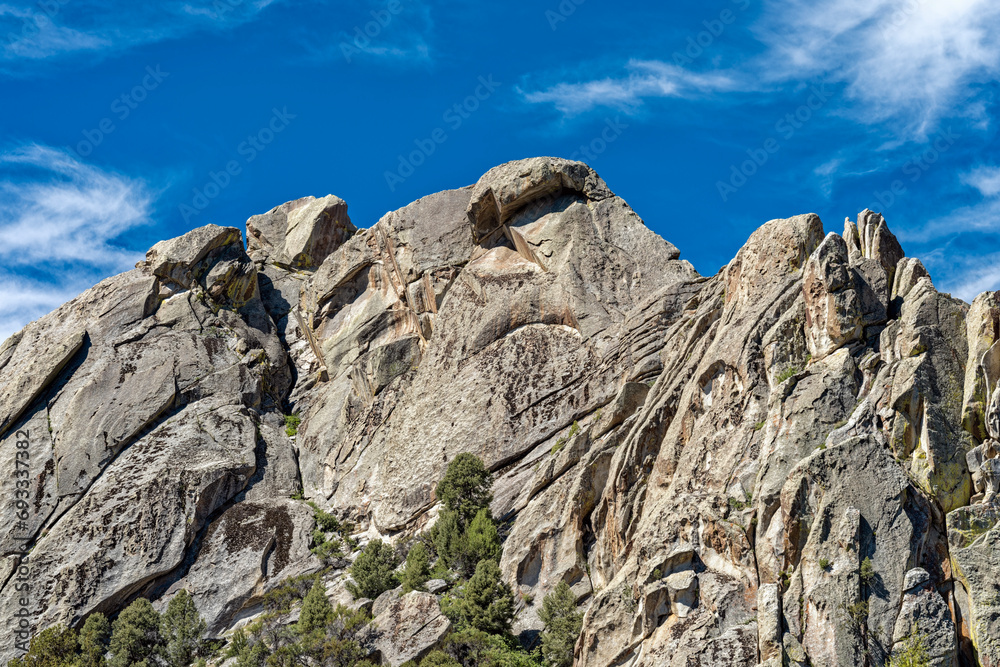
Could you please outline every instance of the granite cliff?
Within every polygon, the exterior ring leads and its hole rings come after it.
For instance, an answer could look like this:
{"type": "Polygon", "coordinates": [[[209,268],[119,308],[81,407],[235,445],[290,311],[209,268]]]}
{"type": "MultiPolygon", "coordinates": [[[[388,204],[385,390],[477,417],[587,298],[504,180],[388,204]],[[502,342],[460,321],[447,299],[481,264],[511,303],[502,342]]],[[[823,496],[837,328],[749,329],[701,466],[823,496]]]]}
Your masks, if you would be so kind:
{"type": "MultiPolygon", "coordinates": [[[[359,230],[337,196],[299,199],[247,220],[246,230],[211,225],[154,246],[133,271],[109,278],[0,345],[0,458],[12,464],[22,451],[26,473],[2,480],[0,619],[27,618],[33,632],[58,622],[78,627],[94,611],[112,615],[140,595],[161,606],[182,588],[190,592],[212,635],[222,637],[260,614],[263,597],[287,579],[322,569],[310,546],[315,514],[303,499],[357,526],[358,539],[404,540],[437,519],[436,484],[455,455],[473,452],[495,473],[493,515],[503,522],[502,576],[520,596],[515,630],[528,641],[542,626],[537,601],[565,580],[585,615],[574,658],[579,667],[879,665],[917,633],[935,666],[1000,665],[1000,293],[983,293],[970,305],[937,291],[920,261],[907,257],[881,216],[868,210],[829,233],[815,214],[770,221],[753,233],[733,260],[714,276],[700,276],[585,164],[545,157],[496,166],[471,187],[430,195],[359,230]],[[27,566],[30,596],[18,591],[27,566]]],[[[377,600],[373,612],[395,635],[378,655],[394,666],[430,650],[449,630],[433,593],[413,593],[401,602],[377,600]]],[[[343,596],[343,572],[326,574],[331,599],[343,596]]],[[[16,634],[4,632],[0,660],[14,657],[16,634]]]]}

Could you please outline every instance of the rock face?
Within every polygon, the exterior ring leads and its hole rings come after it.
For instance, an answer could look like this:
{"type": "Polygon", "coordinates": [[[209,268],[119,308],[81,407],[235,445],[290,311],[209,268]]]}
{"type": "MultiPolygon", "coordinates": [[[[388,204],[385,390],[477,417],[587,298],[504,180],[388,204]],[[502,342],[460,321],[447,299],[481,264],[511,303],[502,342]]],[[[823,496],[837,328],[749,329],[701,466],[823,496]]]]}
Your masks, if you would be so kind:
{"type": "Polygon", "coordinates": [[[374,618],[370,634],[366,642],[380,663],[397,667],[410,660],[419,661],[446,637],[451,627],[451,622],[442,613],[437,599],[434,595],[414,591],[404,596],[394,598],[385,605],[374,618]]]}
{"type": "MultiPolygon", "coordinates": [[[[259,296],[257,272],[243,249],[239,229],[207,227],[154,247],[134,271],[109,279],[22,331],[3,346],[3,385],[22,384],[20,393],[4,397],[1,451],[13,461],[16,451],[27,451],[29,508],[23,521],[15,503],[3,504],[4,518],[13,529],[2,538],[5,558],[0,605],[8,615],[27,607],[37,628],[58,621],[77,624],[92,611],[114,612],[137,594],[157,597],[181,579],[200,592],[202,612],[215,627],[225,626],[245,602],[298,569],[315,567],[301,537],[312,529],[312,513],[300,507],[282,507],[261,501],[286,497],[298,487],[297,471],[281,468],[294,460],[291,442],[278,430],[265,425],[291,387],[292,375],[284,348],[259,296]],[[31,593],[25,606],[10,577],[20,538],[33,545],[29,561],[31,593]],[[242,575],[239,587],[226,587],[210,562],[230,576],[242,575]],[[254,524],[253,533],[233,523],[254,524]]],[[[2,483],[12,499],[19,486],[13,476],[2,483]]],[[[4,654],[10,656],[13,638],[5,633],[4,654]]]]}
{"type": "Polygon", "coordinates": [[[934,667],[956,665],[955,626],[947,605],[930,584],[930,574],[920,567],[908,572],[904,581],[904,596],[893,634],[894,652],[905,651],[906,641],[917,635],[927,650],[930,665],[934,667]]]}
{"type": "MultiPolygon", "coordinates": [[[[541,630],[537,605],[561,580],[570,584],[586,617],[575,655],[577,666],[879,665],[918,638],[937,666],[1000,665],[1000,295],[982,294],[971,306],[936,291],[920,261],[906,257],[881,216],[866,210],[838,236],[812,214],[771,221],[754,232],[733,260],[715,276],[701,277],[586,165],[549,157],[499,165],[470,187],[433,194],[358,230],[338,197],[299,199],[248,220],[246,250],[237,228],[209,226],[155,246],[137,268],[100,284],[0,345],[0,454],[12,462],[21,450],[27,477],[3,479],[3,498],[26,498],[27,508],[3,502],[0,515],[13,530],[0,537],[0,612],[11,617],[21,609],[19,554],[28,545],[31,592],[27,611],[33,631],[59,621],[79,626],[92,611],[114,612],[141,594],[163,606],[182,587],[191,593],[212,634],[223,633],[259,608],[262,597],[283,579],[321,568],[309,550],[314,517],[298,494],[388,540],[423,529],[436,511],[435,484],[456,454],[473,451],[496,473],[493,513],[506,524],[501,572],[524,601],[514,629],[527,638],[541,630]],[[284,416],[302,417],[296,435],[285,433],[284,416]]],[[[377,599],[371,647],[385,664],[399,665],[432,650],[450,630],[433,594],[412,593],[377,599]]],[[[3,636],[0,659],[15,655],[14,637],[3,636]]]]}

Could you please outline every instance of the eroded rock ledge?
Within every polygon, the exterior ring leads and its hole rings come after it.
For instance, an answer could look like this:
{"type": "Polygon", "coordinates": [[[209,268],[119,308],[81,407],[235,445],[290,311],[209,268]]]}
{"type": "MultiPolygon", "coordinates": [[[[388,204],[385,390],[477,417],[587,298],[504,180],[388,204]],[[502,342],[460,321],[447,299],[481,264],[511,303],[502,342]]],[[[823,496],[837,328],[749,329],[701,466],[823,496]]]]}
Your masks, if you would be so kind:
{"type": "MultiPolygon", "coordinates": [[[[936,666],[1000,665],[1000,504],[1000,295],[983,293],[971,306],[937,291],[918,260],[906,257],[881,216],[866,210],[838,236],[811,214],[765,223],[718,275],[703,278],[582,163],[538,157],[493,168],[474,186],[430,195],[359,230],[335,195],[292,201],[247,221],[248,248],[236,228],[209,226],[156,245],[133,271],[108,279],[4,342],[0,349],[0,455],[12,461],[18,437],[30,439],[32,611],[36,629],[59,621],[77,625],[93,611],[114,612],[139,594],[163,603],[184,587],[217,635],[259,611],[262,596],[287,577],[320,569],[308,548],[313,517],[296,493],[387,538],[424,528],[437,516],[433,486],[455,454],[474,451],[497,473],[494,513],[508,523],[502,571],[523,599],[537,601],[565,579],[587,612],[575,662],[586,667],[676,665],[879,665],[915,631],[921,633],[936,666]],[[296,436],[286,434],[282,418],[293,410],[303,418],[296,436]]],[[[0,538],[0,612],[9,617],[20,604],[11,579],[19,544],[0,538]]],[[[516,629],[529,634],[541,627],[534,605],[523,606],[516,629]]],[[[0,505],[4,525],[15,524],[14,507],[0,505]]],[[[4,636],[0,660],[12,656],[12,639],[4,636]]],[[[3,480],[4,497],[14,498],[14,478],[3,480]]]]}

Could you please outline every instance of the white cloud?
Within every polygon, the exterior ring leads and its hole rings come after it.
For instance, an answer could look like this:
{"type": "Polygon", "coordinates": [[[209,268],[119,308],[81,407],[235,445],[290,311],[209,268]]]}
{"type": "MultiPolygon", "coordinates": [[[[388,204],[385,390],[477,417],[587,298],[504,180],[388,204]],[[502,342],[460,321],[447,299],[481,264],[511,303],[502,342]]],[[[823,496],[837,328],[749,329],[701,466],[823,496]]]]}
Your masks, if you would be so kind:
{"type": "Polygon", "coordinates": [[[5,59],[19,59],[32,60],[43,59],[58,54],[97,50],[109,46],[106,39],[57,24],[47,15],[35,9],[24,9],[0,4],[0,26],[6,27],[0,42],[3,46],[0,55],[5,59]]]}
{"type": "Polygon", "coordinates": [[[983,121],[984,106],[971,98],[978,87],[995,79],[1000,68],[1000,43],[994,38],[1000,27],[1000,5],[993,0],[833,0],[822,4],[803,0],[769,0],[762,21],[755,28],[756,35],[769,48],[755,67],[764,80],[777,82],[824,76],[845,83],[847,96],[858,102],[857,117],[869,122],[892,119],[902,121],[910,133],[921,136],[929,132],[934,122],[944,115],[967,115],[983,121]]]}
{"type": "Polygon", "coordinates": [[[977,189],[985,197],[994,197],[1000,194],[1000,167],[996,167],[982,166],[962,176],[963,182],[977,189]]]}
{"type": "Polygon", "coordinates": [[[62,288],[43,285],[36,281],[17,278],[0,273],[0,338],[0,343],[23,328],[27,323],[54,310],[79,294],[91,285],[62,288]]]}
{"type": "Polygon", "coordinates": [[[560,83],[544,90],[523,93],[527,102],[551,104],[569,116],[601,105],[635,110],[644,100],[661,97],[690,97],[701,93],[743,91],[771,92],[783,86],[819,81],[843,84],[846,112],[863,123],[894,122],[900,137],[921,139],[931,132],[936,121],[946,116],[964,117],[982,129],[990,121],[980,89],[992,83],[1000,72],[1000,4],[993,0],[830,0],[822,4],[807,0],[765,0],[763,13],[751,31],[764,48],[762,53],[739,64],[737,69],[698,72],[660,61],[631,61],[620,74],[604,78],[560,83]]]}
{"type": "Polygon", "coordinates": [[[179,37],[194,31],[231,28],[256,19],[274,0],[216,0],[201,7],[176,0],[154,3],[95,0],[47,0],[20,7],[0,3],[0,62],[7,74],[16,74],[37,62],[87,53],[106,54],[143,44],[179,37]]]}
{"type": "Polygon", "coordinates": [[[935,248],[922,254],[921,258],[935,277],[940,276],[940,288],[970,302],[983,291],[1000,289],[1000,251],[989,252],[996,247],[995,239],[1000,232],[1000,168],[982,166],[959,176],[960,180],[980,193],[980,199],[975,204],[958,208],[942,216],[935,217],[919,227],[901,230],[898,235],[901,241],[924,244],[935,248]]]}
{"type": "Polygon", "coordinates": [[[966,302],[971,303],[979,294],[1000,288],[1000,253],[995,253],[980,258],[973,266],[966,268],[960,281],[956,282],[953,286],[945,285],[945,290],[950,289],[953,294],[966,302]]]}
{"type": "Polygon", "coordinates": [[[627,74],[619,78],[612,77],[575,83],[560,83],[545,90],[523,93],[529,103],[551,104],[567,115],[577,114],[601,106],[613,107],[625,112],[635,111],[647,98],[691,98],[708,92],[736,90],[741,86],[732,75],[721,72],[701,74],[664,62],[632,60],[626,66],[627,74]]]}
{"type": "Polygon", "coordinates": [[[120,239],[123,234],[149,222],[153,200],[146,183],[84,164],[68,154],[48,147],[31,145],[0,154],[0,267],[0,338],[5,338],[28,322],[50,311],[105,277],[131,268],[143,254],[121,244],[120,239]]]}
{"type": "Polygon", "coordinates": [[[358,14],[354,25],[334,33],[318,35],[313,31],[303,31],[300,39],[310,58],[317,61],[341,60],[349,64],[359,60],[378,60],[401,66],[423,66],[432,62],[431,48],[427,40],[434,34],[434,22],[429,4],[412,0],[396,5],[390,10],[383,0],[364,0],[363,4],[367,11],[358,14]]]}
{"type": "Polygon", "coordinates": [[[921,255],[920,258],[934,278],[935,285],[943,292],[948,293],[970,303],[982,292],[1000,289],[1000,252],[976,254],[964,253],[948,247],[943,247],[921,255]]]}
{"type": "Polygon", "coordinates": [[[980,191],[981,199],[974,204],[953,209],[944,215],[933,217],[922,225],[901,229],[897,234],[901,241],[916,243],[938,243],[962,233],[985,234],[993,234],[1000,233],[1000,170],[982,168],[959,176],[961,181],[980,191]]]}

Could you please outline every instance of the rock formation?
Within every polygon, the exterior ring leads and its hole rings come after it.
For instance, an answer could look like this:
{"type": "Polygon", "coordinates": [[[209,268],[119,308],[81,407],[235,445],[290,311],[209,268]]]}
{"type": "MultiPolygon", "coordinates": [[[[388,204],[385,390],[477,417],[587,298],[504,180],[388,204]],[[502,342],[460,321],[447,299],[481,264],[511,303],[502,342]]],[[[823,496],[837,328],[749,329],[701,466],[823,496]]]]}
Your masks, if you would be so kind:
{"type": "MultiPolygon", "coordinates": [[[[247,221],[247,247],[236,228],[208,226],[154,246],[133,271],[108,279],[0,345],[0,453],[11,465],[23,450],[26,474],[3,477],[0,612],[6,620],[24,611],[34,632],[58,621],[77,626],[95,610],[113,614],[138,595],[162,603],[187,588],[215,636],[259,612],[263,596],[288,577],[320,569],[309,548],[314,515],[297,493],[375,536],[395,540],[426,528],[438,514],[434,486],[456,454],[473,451],[495,472],[493,515],[505,521],[504,577],[522,597],[515,628],[526,639],[541,629],[537,605],[561,580],[570,584],[586,617],[575,657],[579,666],[881,665],[917,632],[936,666],[1000,666],[1000,293],[982,294],[971,306],[937,291],[920,261],[906,257],[882,216],[866,210],[838,236],[812,214],[771,221],[755,231],[730,263],[715,276],[700,276],[586,165],[541,157],[498,166],[471,187],[430,195],[359,230],[337,196],[295,200],[247,221]],[[19,558],[28,547],[30,596],[17,592],[19,558]],[[283,425],[292,412],[302,417],[294,436],[283,425]]],[[[414,593],[378,607],[378,656],[394,665],[430,651],[450,627],[431,593],[414,593]]],[[[15,656],[13,636],[3,636],[0,660],[15,656]]]]}

